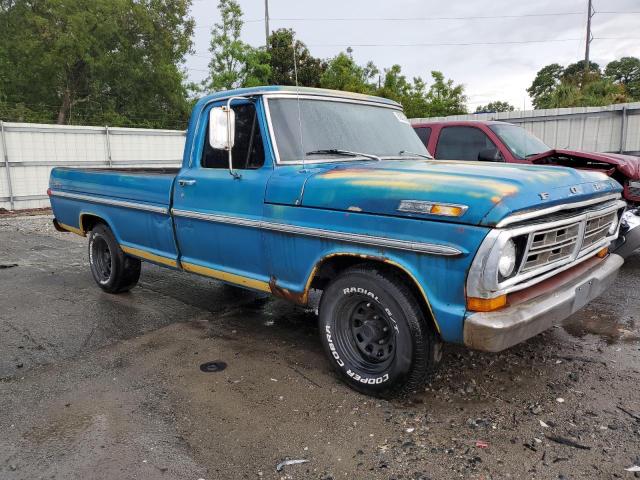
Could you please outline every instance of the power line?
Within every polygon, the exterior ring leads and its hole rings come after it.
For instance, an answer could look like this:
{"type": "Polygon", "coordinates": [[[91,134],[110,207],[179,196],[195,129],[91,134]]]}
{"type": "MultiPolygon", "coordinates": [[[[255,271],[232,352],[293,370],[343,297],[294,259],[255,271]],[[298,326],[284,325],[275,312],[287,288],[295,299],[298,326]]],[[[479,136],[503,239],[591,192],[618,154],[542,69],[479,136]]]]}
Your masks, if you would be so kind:
{"type": "Polygon", "coordinates": [[[447,46],[486,46],[499,45],[522,44],[529,44],[552,43],[560,42],[581,41],[581,38],[568,38],[564,39],[529,40],[517,41],[506,41],[484,42],[449,42],[427,43],[384,44],[368,43],[353,43],[331,44],[307,44],[311,47],[342,47],[346,46],[357,47],[424,47],[447,46]]]}
{"type": "Polygon", "coordinates": [[[514,18],[540,17],[561,16],[570,16],[583,15],[583,12],[560,12],[556,13],[543,13],[521,14],[485,15],[475,16],[442,16],[420,17],[270,17],[270,20],[285,21],[429,21],[452,20],[478,20],[491,19],[514,18]]]}
{"type": "MultiPolygon", "coordinates": [[[[518,18],[541,17],[566,16],[572,16],[583,15],[583,12],[558,12],[554,13],[511,14],[472,16],[442,16],[420,17],[275,17],[269,16],[268,21],[291,22],[329,22],[333,21],[340,22],[357,21],[355,22],[368,21],[424,21],[472,20],[499,19],[518,18]]],[[[266,17],[263,18],[243,20],[244,23],[251,23],[264,22],[266,17]]],[[[214,26],[213,24],[205,24],[194,28],[210,28],[214,26]]],[[[613,12],[602,12],[605,13],[615,13],[613,12]]]]}

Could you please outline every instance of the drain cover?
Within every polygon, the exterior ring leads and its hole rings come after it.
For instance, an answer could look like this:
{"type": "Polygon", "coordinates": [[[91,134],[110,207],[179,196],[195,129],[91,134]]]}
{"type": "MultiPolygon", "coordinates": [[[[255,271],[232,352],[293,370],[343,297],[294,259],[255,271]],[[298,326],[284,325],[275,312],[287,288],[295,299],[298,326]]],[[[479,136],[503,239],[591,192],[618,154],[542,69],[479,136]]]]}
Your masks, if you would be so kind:
{"type": "Polygon", "coordinates": [[[207,362],[200,365],[200,369],[202,372],[209,373],[218,372],[223,370],[226,369],[227,365],[225,362],[219,361],[214,361],[210,362],[207,362]]]}

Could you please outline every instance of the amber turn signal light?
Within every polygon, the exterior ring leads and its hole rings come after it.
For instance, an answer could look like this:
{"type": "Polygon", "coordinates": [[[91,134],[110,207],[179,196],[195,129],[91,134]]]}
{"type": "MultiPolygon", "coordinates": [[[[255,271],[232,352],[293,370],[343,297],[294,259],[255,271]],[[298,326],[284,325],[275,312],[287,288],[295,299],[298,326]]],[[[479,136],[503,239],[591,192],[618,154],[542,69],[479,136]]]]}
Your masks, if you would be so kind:
{"type": "Polygon", "coordinates": [[[507,295],[502,295],[497,297],[488,299],[471,297],[467,297],[467,306],[468,310],[479,312],[488,312],[497,310],[507,305],[507,295]]]}
{"type": "Polygon", "coordinates": [[[461,216],[464,212],[463,208],[458,206],[448,205],[434,204],[431,208],[430,213],[437,215],[457,217],[461,216]]]}
{"type": "Polygon", "coordinates": [[[608,247],[606,247],[602,249],[596,254],[597,257],[602,258],[606,257],[607,256],[609,252],[608,247]]]}

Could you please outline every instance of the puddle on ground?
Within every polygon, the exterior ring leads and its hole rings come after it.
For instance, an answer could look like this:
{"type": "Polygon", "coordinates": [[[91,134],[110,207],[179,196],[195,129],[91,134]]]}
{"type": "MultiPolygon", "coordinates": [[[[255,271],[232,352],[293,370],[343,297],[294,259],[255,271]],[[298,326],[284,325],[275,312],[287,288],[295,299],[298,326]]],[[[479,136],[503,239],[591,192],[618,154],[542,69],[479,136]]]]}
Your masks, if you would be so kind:
{"type": "Polygon", "coordinates": [[[582,338],[587,335],[595,335],[603,339],[608,344],[640,342],[640,330],[637,326],[633,318],[625,317],[615,314],[609,314],[587,310],[584,310],[582,313],[575,316],[563,325],[563,329],[570,335],[577,338],[582,338]]]}

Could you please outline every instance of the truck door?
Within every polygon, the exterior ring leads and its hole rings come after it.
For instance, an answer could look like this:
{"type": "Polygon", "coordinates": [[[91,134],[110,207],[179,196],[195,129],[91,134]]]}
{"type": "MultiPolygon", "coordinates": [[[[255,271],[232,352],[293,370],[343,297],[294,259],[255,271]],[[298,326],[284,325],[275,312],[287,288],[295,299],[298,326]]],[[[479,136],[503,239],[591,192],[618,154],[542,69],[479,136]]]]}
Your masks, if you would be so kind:
{"type": "MultiPolygon", "coordinates": [[[[260,104],[247,101],[234,101],[232,108],[235,113],[235,141],[232,150],[233,168],[240,175],[236,178],[229,173],[227,151],[212,149],[209,144],[208,129],[209,108],[204,111],[200,127],[194,136],[194,147],[191,167],[182,169],[176,180],[173,207],[174,219],[182,266],[186,270],[259,290],[268,291],[268,278],[263,248],[262,233],[257,224],[262,219],[266,184],[273,170],[271,161],[265,161],[264,132],[261,124],[262,112],[260,104]]],[[[211,106],[222,106],[218,103],[211,106]]]]}

